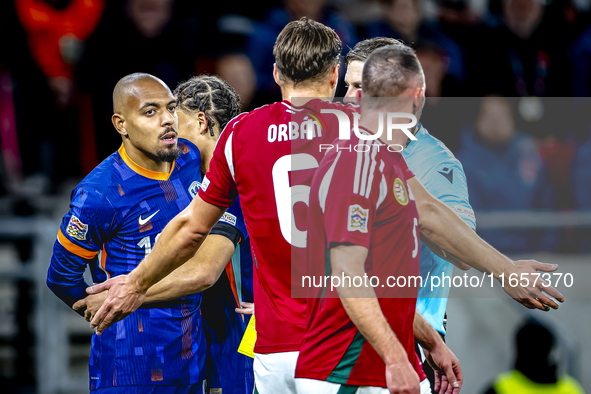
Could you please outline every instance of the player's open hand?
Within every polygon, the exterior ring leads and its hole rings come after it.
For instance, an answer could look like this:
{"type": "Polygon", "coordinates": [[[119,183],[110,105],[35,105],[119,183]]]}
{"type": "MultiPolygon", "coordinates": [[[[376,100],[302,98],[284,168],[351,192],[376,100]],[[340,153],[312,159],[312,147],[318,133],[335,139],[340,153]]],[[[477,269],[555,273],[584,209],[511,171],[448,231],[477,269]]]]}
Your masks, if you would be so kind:
{"type": "Polygon", "coordinates": [[[425,349],[424,351],[427,361],[435,371],[435,380],[433,390],[434,393],[447,394],[457,394],[460,392],[463,382],[463,377],[459,361],[452,351],[442,341],[430,351],[425,349]]]}
{"type": "Polygon", "coordinates": [[[558,304],[546,295],[549,295],[560,302],[564,302],[564,298],[562,294],[551,286],[548,282],[544,280],[538,271],[547,272],[553,272],[558,268],[558,264],[549,264],[543,263],[533,260],[521,260],[515,262],[504,271],[504,288],[505,292],[529,309],[538,309],[548,311],[552,308],[558,309],[558,304]],[[511,282],[510,278],[515,278],[511,282]]]}
{"type": "Polygon", "coordinates": [[[76,310],[85,307],[84,316],[87,322],[91,322],[95,315],[98,311],[106,299],[108,294],[108,290],[97,294],[89,295],[86,298],[79,300],[73,305],[73,309],[76,310]]]}
{"type": "Polygon", "coordinates": [[[254,303],[245,302],[241,302],[240,304],[241,308],[235,308],[235,312],[245,315],[253,315],[254,313],[254,303]]]}
{"type": "Polygon", "coordinates": [[[404,354],[404,358],[395,364],[386,364],[386,379],[387,387],[390,393],[391,394],[420,394],[420,380],[418,375],[408,360],[405,352],[404,354]]]}
{"type": "Polygon", "coordinates": [[[107,297],[102,305],[90,323],[91,328],[96,328],[96,334],[101,335],[103,331],[116,322],[126,317],[137,309],[143,302],[146,296],[145,291],[141,291],[140,288],[130,275],[122,275],[110,279],[100,284],[87,288],[87,293],[94,294],[109,290],[107,297]]]}

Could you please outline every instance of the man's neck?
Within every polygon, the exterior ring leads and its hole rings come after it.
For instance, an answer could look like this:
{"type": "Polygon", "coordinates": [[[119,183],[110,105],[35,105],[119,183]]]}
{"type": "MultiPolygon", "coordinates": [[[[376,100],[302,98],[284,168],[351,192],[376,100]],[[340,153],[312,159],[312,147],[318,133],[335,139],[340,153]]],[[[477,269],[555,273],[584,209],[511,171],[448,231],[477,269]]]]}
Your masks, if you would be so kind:
{"type": "Polygon", "coordinates": [[[200,148],[201,160],[201,170],[206,174],[209,169],[209,167],[211,159],[212,159],[215,146],[215,142],[213,144],[200,148]]]}
{"type": "Polygon", "coordinates": [[[156,156],[148,155],[142,151],[133,146],[128,140],[124,140],[123,142],[126,153],[133,162],[139,166],[145,169],[155,172],[169,173],[171,168],[171,163],[158,160],[156,156]]]}
{"type": "MultiPolygon", "coordinates": [[[[293,103],[293,99],[298,98],[308,98],[308,100],[305,100],[302,104],[314,98],[325,98],[332,99],[334,96],[334,91],[327,83],[327,86],[318,88],[316,87],[294,87],[296,88],[288,87],[281,87],[282,95],[282,99],[293,103]]],[[[299,104],[297,101],[295,104],[299,104]]]]}

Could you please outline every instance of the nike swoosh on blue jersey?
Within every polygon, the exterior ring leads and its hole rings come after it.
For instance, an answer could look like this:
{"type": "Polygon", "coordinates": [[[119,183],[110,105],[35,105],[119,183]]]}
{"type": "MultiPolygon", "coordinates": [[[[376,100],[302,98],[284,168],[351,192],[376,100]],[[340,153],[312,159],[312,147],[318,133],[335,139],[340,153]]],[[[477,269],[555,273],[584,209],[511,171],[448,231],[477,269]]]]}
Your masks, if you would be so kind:
{"type": "Polygon", "coordinates": [[[138,221],[140,226],[143,226],[145,224],[153,217],[159,212],[159,210],[155,212],[155,213],[144,219],[143,220],[140,214],[138,221]]]}

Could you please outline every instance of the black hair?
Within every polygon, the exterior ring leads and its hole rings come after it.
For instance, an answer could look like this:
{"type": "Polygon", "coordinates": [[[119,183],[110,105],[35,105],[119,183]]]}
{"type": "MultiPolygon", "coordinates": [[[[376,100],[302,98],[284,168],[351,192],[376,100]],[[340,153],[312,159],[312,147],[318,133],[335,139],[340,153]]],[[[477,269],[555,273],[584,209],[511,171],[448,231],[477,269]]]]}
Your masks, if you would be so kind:
{"type": "Polygon", "coordinates": [[[190,113],[198,111],[204,112],[213,137],[213,126],[218,122],[221,132],[231,119],[237,116],[240,112],[240,98],[232,86],[222,79],[216,76],[200,75],[192,78],[178,85],[174,92],[177,102],[177,106],[184,112],[190,113]]]}

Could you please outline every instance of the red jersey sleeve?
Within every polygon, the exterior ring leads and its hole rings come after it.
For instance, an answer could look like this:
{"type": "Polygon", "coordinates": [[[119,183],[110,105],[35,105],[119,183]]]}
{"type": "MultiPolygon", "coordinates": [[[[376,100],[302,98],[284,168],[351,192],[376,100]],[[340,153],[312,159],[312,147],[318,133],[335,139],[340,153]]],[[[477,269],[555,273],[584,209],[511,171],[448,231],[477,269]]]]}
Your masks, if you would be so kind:
{"type": "Polygon", "coordinates": [[[236,126],[240,119],[245,114],[241,114],[229,122],[220,137],[216,144],[209,168],[199,191],[199,196],[205,201],[211,204],[224,207],[232,206],[237,194],[235,179],[234,162],[235,164],[233,147],[234,135],[237,130],[236,126]]]}

